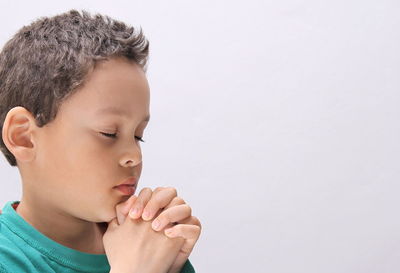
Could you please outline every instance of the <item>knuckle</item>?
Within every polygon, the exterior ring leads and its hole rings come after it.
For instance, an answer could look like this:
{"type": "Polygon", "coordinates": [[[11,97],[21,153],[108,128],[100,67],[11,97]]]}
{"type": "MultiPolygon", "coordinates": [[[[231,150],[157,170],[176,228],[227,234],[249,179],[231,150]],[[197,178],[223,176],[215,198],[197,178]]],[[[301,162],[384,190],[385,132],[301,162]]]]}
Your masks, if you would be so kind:
{"type": "Polygon", "coordinates": [[[195,224],[195,225],[199,226],[200,230],[202,227],[200,220],[195,216],[192,216],[192,219],[195,224]]]}
{"type": "Polygon", "coordinates": [[[193,226],[193,229],[197,232],[199,233],[201,230],[202,229],[198,226],[197,225],[193,226]]]}
{"type": "Polygon", "coordinates": [[[191,215],[192,211],[192,209],[189,205],[185,204],[181,205],[187,210],[189,215],[191,215]]]}
{"type": "Polygon", "coordinates": [[[144,192],[142,193],[148,192],[152,192],[152,189],[148,187],[146,187],[142,189],[141,192],[141,193],[144,192]]]}
{"type": "Polygon", "coordinates": [[[185,202],[181,197],[177,196],[175,198],[174,196],[173,202],[177,204],[185,204],[185,202]]]}
{"type": "Polygon", "coordinates": [[[164,187],[159,187],[155,188],[154,192],[158,192],[164,190],[164,187]]]}
{"type": "Polygon", "coordinates": [[[142,189],[141,190],[137,198],[138,200],[142,200],[152,192],[150,188],[147,187],[142,189]]]}
{"type": "Polygon", "coordinates": [[[174,196],[177,196],[177,192],[176,188],[172,187],[167,187],[167,191],[168,190],[172,192],[174,196]]]}

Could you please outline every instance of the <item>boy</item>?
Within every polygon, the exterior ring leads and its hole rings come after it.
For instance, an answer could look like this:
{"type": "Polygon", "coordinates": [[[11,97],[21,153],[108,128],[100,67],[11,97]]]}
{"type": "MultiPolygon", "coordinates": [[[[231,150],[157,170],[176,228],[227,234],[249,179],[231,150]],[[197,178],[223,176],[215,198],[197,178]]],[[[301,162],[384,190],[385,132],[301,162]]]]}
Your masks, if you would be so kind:
{"type": "Polygon", "coordinates": [[[71,11],[49,18],[41,18],[18,31],[11,40],[7,42],[0,54],[0,114],[2,130],[1,150],[11,166],[17,166],[21,175],[23,195],[20,201],[10,201],[4,206],[0,219],[0,272],[111,272],[118,273],[195,272],[188,258],[200,234],[201,225],[197,218],[191,215],[191,210],[172,188],[158,188],[153,192],[148,188],[143,189],[137,198],[134,194],[142,168],[140,143],[149,118],[149,87],[145,76],[149,44],[143,34],[133,35],[133,28],[106,16],[97,15],[93,18],[86,12],[71,11]],[[169,228],[173,233],[161,232],[162,228],[169,228]],[[139,209],[136,214],[127,212],[139,209]],[[157,227],[157,221],[162,223],[157,227]]]}

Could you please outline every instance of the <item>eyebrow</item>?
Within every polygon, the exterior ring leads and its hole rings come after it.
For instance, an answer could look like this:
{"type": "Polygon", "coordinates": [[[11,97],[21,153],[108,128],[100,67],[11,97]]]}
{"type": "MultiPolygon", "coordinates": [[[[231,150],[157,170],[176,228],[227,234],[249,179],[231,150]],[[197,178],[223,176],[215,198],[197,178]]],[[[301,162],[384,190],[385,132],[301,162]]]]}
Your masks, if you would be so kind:
{"type": "MultiPolygon", "coordinates": [[[[102,115],[106,114],[110,114],[124,116],[128,117],[129,116],[128,113],[121,109],[114,107],[106,107],[108,108],[104,108],[97,111],[96,114],[102,115]]],[[[147,115],[143,121],[148,122],[149,122],[150,118],[150,115],[147,115]]]]}

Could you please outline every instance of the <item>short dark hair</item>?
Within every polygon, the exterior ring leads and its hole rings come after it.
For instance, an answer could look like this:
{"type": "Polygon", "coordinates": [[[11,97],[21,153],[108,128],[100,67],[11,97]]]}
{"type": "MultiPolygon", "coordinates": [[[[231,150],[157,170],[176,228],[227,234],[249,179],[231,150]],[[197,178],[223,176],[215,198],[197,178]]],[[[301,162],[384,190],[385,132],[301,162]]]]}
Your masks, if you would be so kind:
{"type": "MultiPolygon", "coordinates": [[[[141,27],[138,34],[134,34],[134,28],[122,22],[100,14],[91,15],[86,11],[78,11],[73,9],[67,12],[51,17],[41,17],[27,26],[23,26],[4,46],[0,54],[0,126],[2,131],[6,115],[10,109],[16,106],[22,106],[32,113],[35,118],[37,126],[41,127],[55,119],[60,104],[84,83],[89,70],[94,68],[97,61],[121,56],[125,57],[139,65],[146,73],[149,50],[149,42],[144,36],[141,27]]],[[[11,166],[18,166],[15,157],[7,148],[1,138],[0,147],[2,152],[11,166]]]]}

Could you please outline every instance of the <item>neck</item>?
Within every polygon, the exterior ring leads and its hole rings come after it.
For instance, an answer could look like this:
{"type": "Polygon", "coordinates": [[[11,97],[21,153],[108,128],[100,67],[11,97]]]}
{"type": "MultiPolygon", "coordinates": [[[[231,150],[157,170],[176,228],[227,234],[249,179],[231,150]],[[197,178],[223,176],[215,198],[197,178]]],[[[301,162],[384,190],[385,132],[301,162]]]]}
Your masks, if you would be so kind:
{"type": "Polygon", "coordinates": [[[15,211],[26,221],[44,235],[58,243],[67,247],[83,252],[94,254],[105,254],[102,238],[107,228],[107,223],[97,223],[84,220],[71,215],[64,211],[60,211],[48,204],[35,201],[36,202],[31,202],[25,198],[22,198],[15,211]]]}

